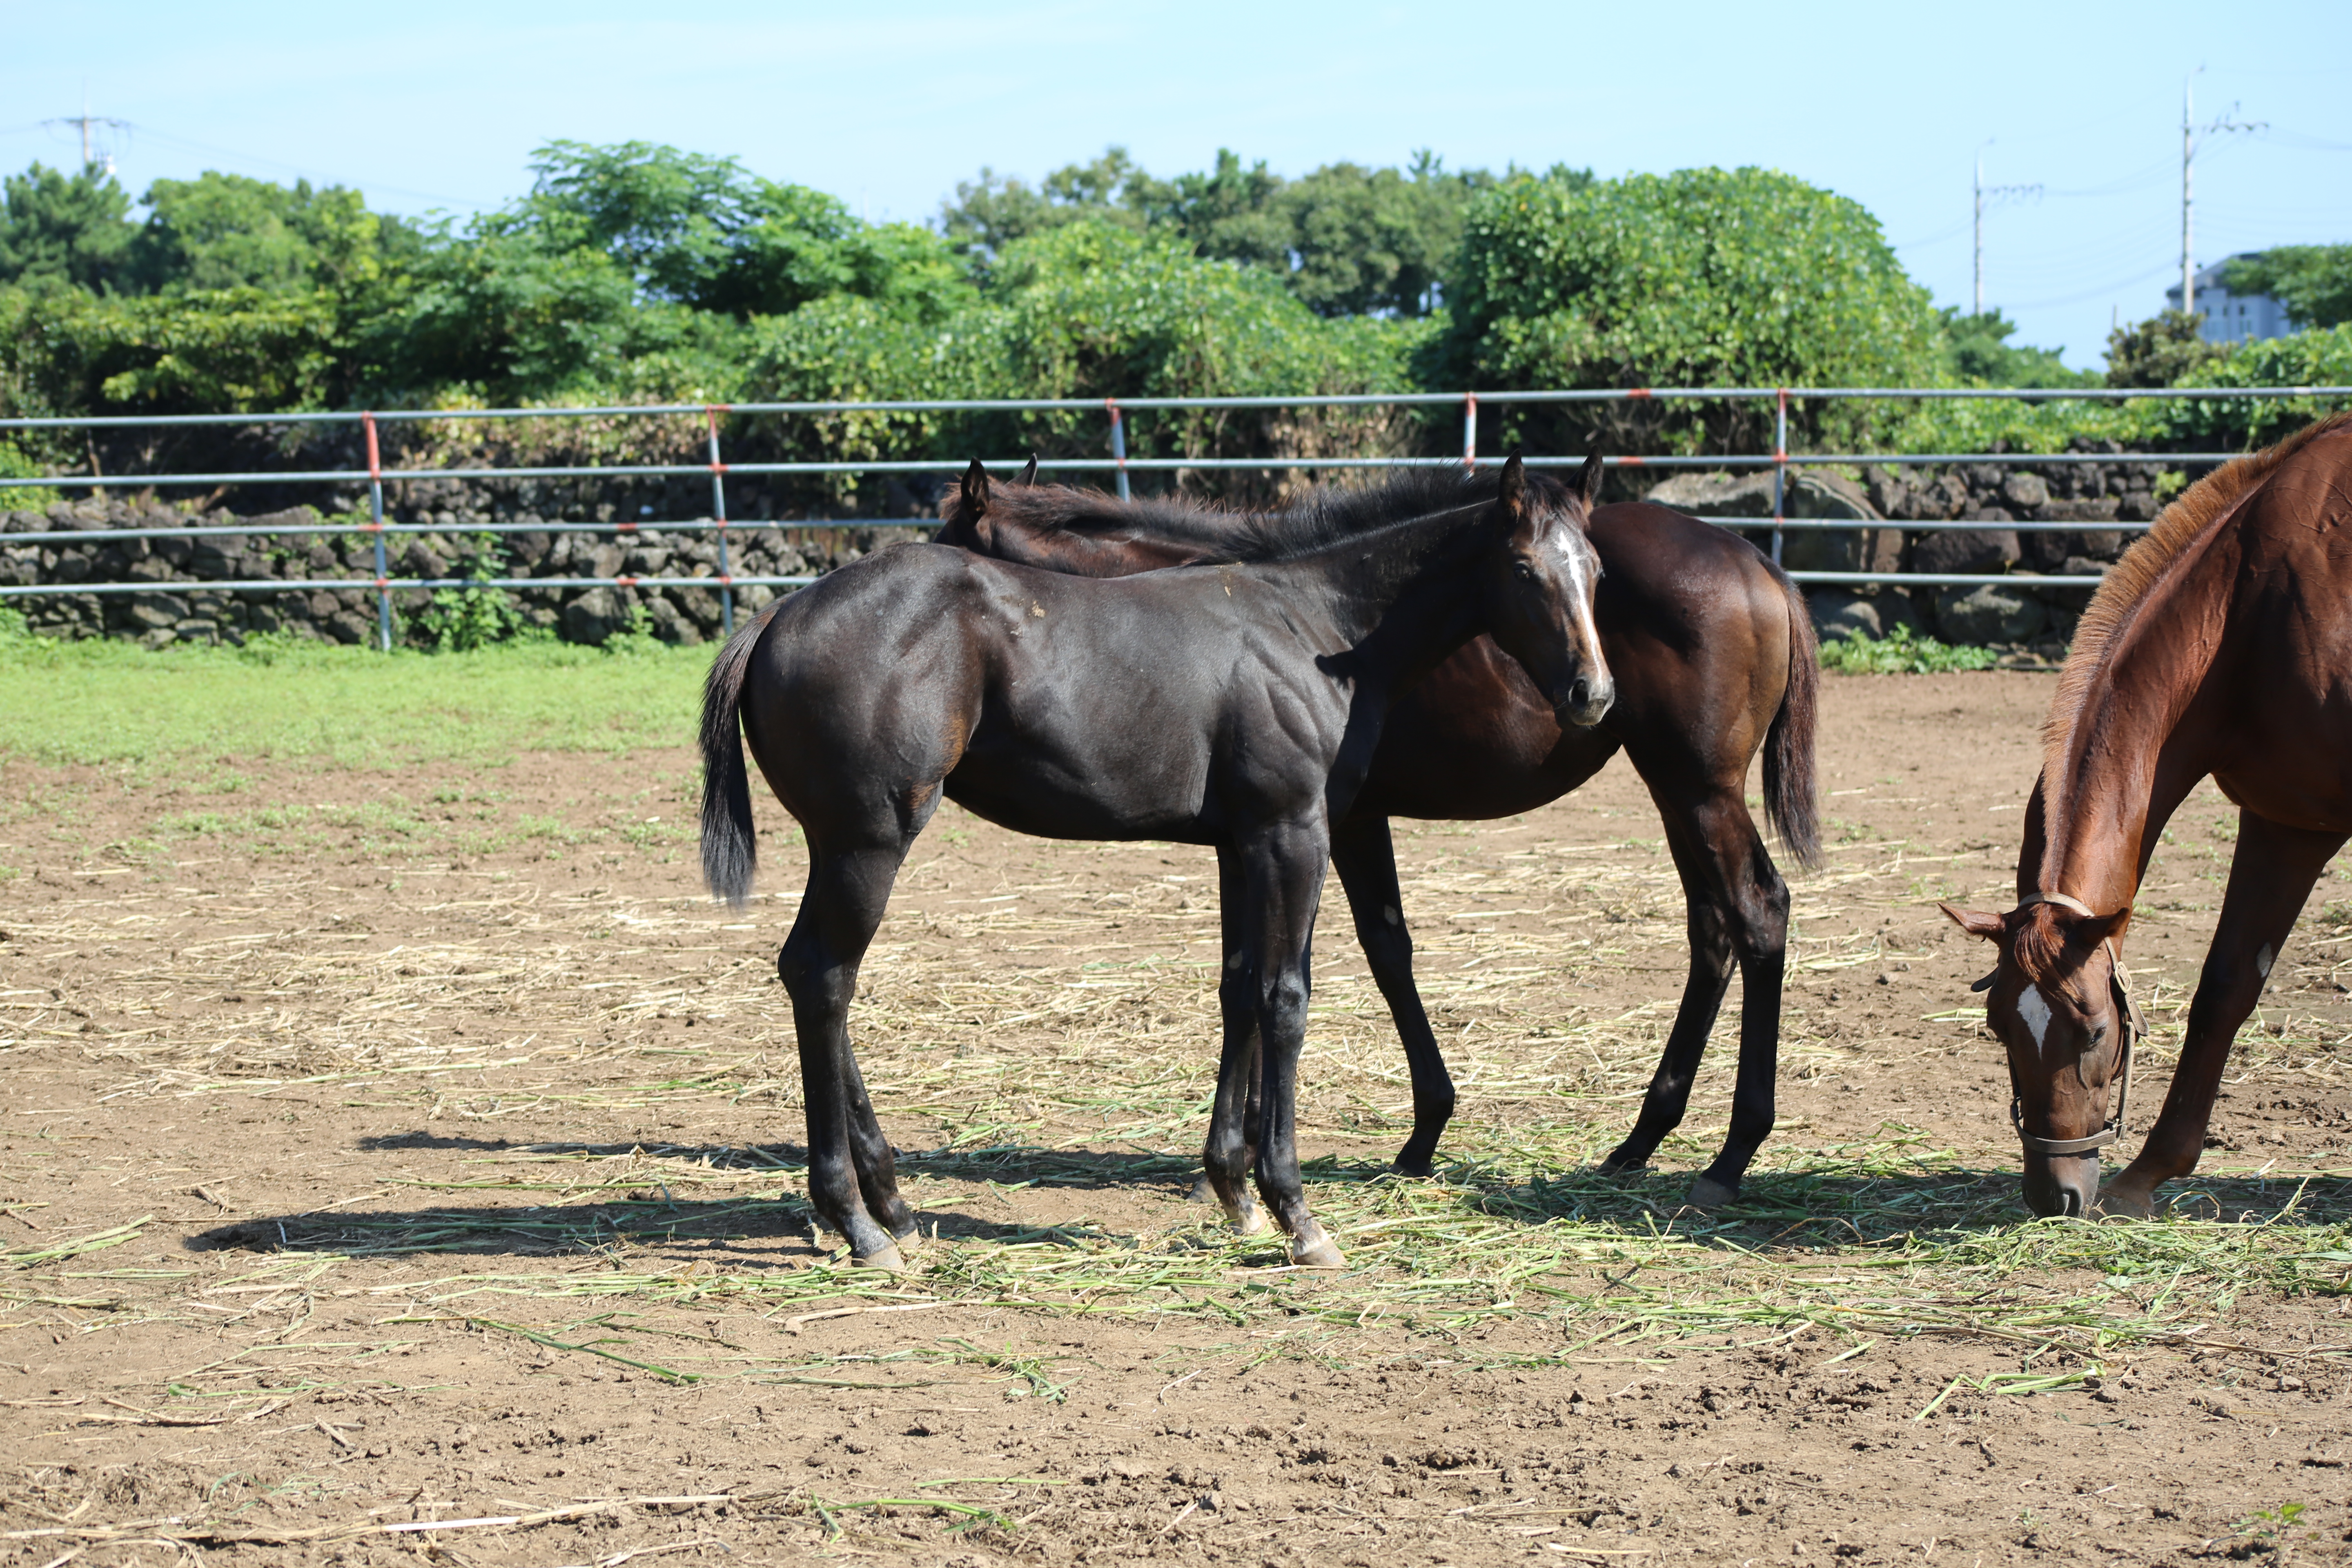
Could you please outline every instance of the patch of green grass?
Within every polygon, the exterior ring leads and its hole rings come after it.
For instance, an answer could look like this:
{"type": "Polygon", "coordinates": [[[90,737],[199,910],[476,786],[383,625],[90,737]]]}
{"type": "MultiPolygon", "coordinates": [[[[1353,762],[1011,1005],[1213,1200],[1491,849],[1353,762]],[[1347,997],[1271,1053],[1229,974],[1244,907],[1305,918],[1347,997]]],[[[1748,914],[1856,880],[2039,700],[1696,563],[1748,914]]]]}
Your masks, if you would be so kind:
{"type": "Polygon", "coordinates": [[[381,767],[438,760],[497,764],[525,750],[623,752],[689,742],[712,648],[672,648],[649,642],[621,658],[588,647],[541,642],[433,656],[282,641],[242,649],[176,647],[154,652],[111,641],[68,642],[0,634],[0,752],[43,763],[126,763],[140,768],[316,758],[340,766],[381,767]]]}
{"type": "Polygon", "coordinates": [[[1899,625],[1885,639],[1874,639],[1860,630],[1822,642],[1819,658],[1822,669],[1843,674],[1937,673],[1982,669],[1993,667],[1999,657],[1992,649],[1978,647],[1948,645],[1931,637],[1916,636],[1908,626],[1899,625]]]}

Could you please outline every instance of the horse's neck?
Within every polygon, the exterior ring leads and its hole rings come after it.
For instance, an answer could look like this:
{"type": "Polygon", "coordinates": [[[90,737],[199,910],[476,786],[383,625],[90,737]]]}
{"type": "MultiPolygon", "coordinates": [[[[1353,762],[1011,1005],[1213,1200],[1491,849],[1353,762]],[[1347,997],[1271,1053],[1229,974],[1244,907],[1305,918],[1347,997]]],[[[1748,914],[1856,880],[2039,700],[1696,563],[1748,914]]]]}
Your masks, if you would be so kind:
{"type": "Polygon", "coordinates": [[[2063,893],[2107,914],[2129,906],[2164,823],[2211,763],[2205,742],[2182,730],[2182,721],[2229,634],[2229,617],[2215,606],[2229,604],[2239,552],[2210,539],[2200,542],[2168,568],[2111,639],[2040,783],[2042,836],[2038,878],[2021,867],[2040,891],[2063,893]]]}
{"type": "Polygon", "coordinates": [[[1458,508],[1327,547],[1301,557],[1249,569],[1277,583],[1295,600],[1312,600],[1349,651],[1350,676],[1394,686],[1427,671],[1483,629],[1479,569],[1496,543],[1483,507],[1458,508]]]}

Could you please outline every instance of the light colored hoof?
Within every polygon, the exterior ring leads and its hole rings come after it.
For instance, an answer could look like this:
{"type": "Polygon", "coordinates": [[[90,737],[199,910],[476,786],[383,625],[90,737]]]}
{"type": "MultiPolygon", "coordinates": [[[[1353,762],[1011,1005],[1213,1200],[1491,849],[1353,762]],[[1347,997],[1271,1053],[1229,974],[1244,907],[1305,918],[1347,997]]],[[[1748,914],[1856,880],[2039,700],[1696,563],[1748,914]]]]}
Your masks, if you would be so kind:
{"type": "Polygon", "coordinates": [[[1236,1234],[1243,1236],[1255,1236],[1268,1229],[1268,1220],[1262,1207],[1252,1205],[1242,1209],[1228,1209],[1227,1214],[1228,1222],[1236,1234]]]}
{"type": "Polygon", "coordinates": [[[2098,1195],[2096,1206],[2099,1213],[2107,1216],[2137,1219],[2151,1219],[2155,1217],[2156,1208],[2152,1192],[2144,1192],[2133,1187],[2103,1187],[2098,1195]]]}
{"type": "Polygon", "coordinates": [[[853,1257],[852,1262],[855,1267],[895,1273],[906,1273],[908,1266],[897,1245],[887,1245],[867,1257],[853,1257]]]}
{"type": "Polygon", "coordinates": [[[1294,1244],[1293,1260],[1296,1267],[1322,1269],[1343,1269],[1346,1266],[1343,1254],[1327,1236],[1319,1235],[1307,1241],[1294,1244]]]}
{"type": "Polygon", "coordinates": [[[1687,1205],[1705,1211],[1716,1210],[1736,1200],[1738,1196],[1737,1190],[1702,1173],[1694,1179],[1686,1198],[1687,1205]]]}
{"type": "Polygon", "coordinates": [[[1186,1201],[1203,1205],[1214,1205],[1219,1201],[1215,1190],[1204,1172],[1196,1177],[1186,1201]]]}

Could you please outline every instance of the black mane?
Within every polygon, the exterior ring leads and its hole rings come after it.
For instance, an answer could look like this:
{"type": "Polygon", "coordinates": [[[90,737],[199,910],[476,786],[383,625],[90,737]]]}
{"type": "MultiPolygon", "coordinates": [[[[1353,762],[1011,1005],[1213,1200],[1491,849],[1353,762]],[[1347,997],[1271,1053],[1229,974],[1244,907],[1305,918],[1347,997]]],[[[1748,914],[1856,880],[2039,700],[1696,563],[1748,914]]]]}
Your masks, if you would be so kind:
{"type": "MultiPolygon", "coordinates": [[[[1450,465],[1399,471],[1373,485],[1358,488],[1319,487],[1298,507],[1244,512],[1223,511],[1186,500],[1143,499],[1125,502],[1102,490],[1059,485],[996,485],[990,489],[989,510],[1036,532],[1094,535],[1139,531],[1209,551],[1208,560],[1243,563],[1272,563],[1297,558],[1419,517],[1496,500],[1500,469],[1469,475],[1450,465]]],[[[1528,478],[1530,503],[1548,510],[1564,504],[1565,493],[1556,481],[1530,473],[1528,478]]],[[[952,489],[940,505],[942,517],[952,518],[961,498],[952,489]]]]}

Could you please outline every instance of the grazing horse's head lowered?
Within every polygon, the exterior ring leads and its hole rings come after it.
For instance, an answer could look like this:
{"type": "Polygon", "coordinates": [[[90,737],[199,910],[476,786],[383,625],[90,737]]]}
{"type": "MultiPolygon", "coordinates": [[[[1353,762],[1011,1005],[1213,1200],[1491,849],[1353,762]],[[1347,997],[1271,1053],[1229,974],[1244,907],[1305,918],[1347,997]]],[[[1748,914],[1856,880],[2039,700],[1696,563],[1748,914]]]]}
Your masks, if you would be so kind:
{"type": "Polygon", "coordinates": [[[1941,908],[1961,928],[1998,945],[1998,965],[1975,987],[1987,994],[1987,1021],[2006,1047],[2013,1092],[2011,1118],[2024,1148],[2023,1193],[2028,1205],[2039,1215],[2087,1215],[2098,1198],[2101,1150],[2119,1137],[2125,1112],[2134,1042],[2145,1027],[2127,994],[2113,940],[2127,922],[2128,911],[2101,915],[2063,893],[2037,893],[2006,915],[1941,908]]]}
{"type": "Polygon", "coordinates": [[[1516,453],[1503,469],[1496,497],[1511,532],[1487,587],[1487,616],[1494,641],[1520,663],[1564,726],[1591,727],[1608,712],[1616,694],[1593,616],[1594,594],[1602,568],[1587,531],[1587,521],[1599,491],[1603,467],[1598,453],[1587,458],[1575,491],[1555,501],[1549,495],[1532,494],[1516,453]]]}

